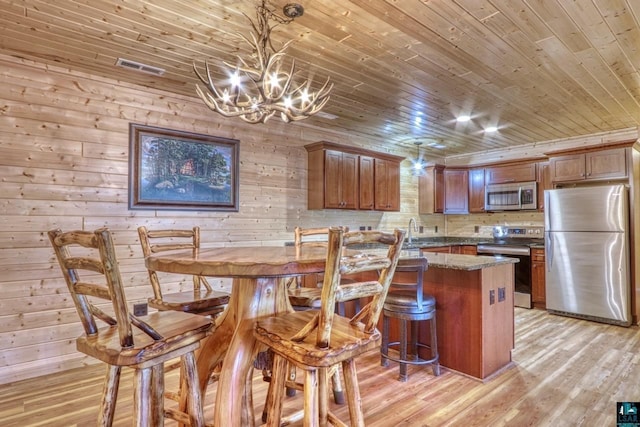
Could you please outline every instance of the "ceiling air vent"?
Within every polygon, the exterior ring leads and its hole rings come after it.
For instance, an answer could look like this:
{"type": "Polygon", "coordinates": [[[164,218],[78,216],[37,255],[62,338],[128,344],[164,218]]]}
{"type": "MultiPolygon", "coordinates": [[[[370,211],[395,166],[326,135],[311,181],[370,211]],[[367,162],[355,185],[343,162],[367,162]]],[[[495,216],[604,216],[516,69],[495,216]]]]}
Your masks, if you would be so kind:
{"type": "Polygon", "coordinates": [[[133,61],[128,59],[118,58],[116,62],[116,66],[118,66],[158,76],[162,76],[165,72],[165,70],[161,68],[148,65],[133,61]]]}

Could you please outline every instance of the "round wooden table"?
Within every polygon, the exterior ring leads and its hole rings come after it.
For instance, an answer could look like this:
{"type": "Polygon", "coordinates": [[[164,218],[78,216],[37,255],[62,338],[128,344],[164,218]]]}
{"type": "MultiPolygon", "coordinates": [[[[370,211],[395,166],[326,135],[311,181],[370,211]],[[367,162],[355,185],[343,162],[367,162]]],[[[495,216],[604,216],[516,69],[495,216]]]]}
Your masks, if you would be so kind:
{"type": "Polygon", "coordinates": [[[255,422],[252,405],[246,390],[255,357],[262,349],[253,336],[254,321],[258,318],[292,310],[285,285],[287,276],[300,275],[323,272],[325,267],[326,248],[312,247],[299,249],[297,254],[294,247],[253,246],[249,247],[233,247],[172,251],[163,252],[147,257],[145,263],[148,269],[173,273],[233,278],[232,290],[228,307],[215,321],[216,327],[213,333],[203,341],[197,356],[198,373],[203,397],[213,368],[222,360],[222,368],[218,382],[213,424],[217,426],[253,426],[255,422]]]}

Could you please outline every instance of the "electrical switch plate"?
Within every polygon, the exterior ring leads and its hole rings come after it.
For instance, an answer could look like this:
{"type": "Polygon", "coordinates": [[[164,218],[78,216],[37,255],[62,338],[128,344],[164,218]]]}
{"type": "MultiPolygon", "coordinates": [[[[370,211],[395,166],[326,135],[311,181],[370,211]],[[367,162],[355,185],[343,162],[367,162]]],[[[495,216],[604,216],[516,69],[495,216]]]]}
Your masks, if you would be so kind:
{"type": "Polygon", "coordinates": [[[500,287],[502,288],[498,288],[498,302],[501,302],[505,300],[506,296],[506,291],[505,287],[500,287]]]}
{"type": "Polygon", "coordinates": [[[146,316],[148,313],[148,308],[147,303],[140,303],[138,304],[134,304],[133,307],[133,312],[134,316],[146,316]]]}
{"type": "Polygon", "coordinates": [[[490,305],[493,305],[495,302],[495,289],[494,291],[493,289],[489,291],[489,301],[490,305]]]}
{"type": "Polygon", "coordinates": [[[364,226],[359,226],[359,231],[365,231],[366,229],[366,227],[364,226]]]}

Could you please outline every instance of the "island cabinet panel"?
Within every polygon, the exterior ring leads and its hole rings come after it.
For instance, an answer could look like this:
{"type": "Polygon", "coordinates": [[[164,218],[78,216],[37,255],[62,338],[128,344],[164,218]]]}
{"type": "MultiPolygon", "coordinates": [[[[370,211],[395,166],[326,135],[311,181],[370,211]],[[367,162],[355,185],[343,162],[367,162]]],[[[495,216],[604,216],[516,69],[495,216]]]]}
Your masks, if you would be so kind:
{"type": "Polygon", "coordinates": [[[385,211],[400,211],[400,167],[399,163],[382,159],[374,159],[375,175],[375,209],[385,211]]]}
{"type": "Polygon", "coordinates": [[[515,182],[521,182],[536,181],[536,162],[526,162],[528,163],[523,163],[507,165],[487,167],[485,170],[485,178],[486,184],[495,184],[515,182]]]}
{"type": "Polygon", "coordinates": [[[550,157],[550,169],[551,179],[554,183],[563,182],[571,182],[589,180],[623,179],[628,177],[627,153],[627,149],[623,148],[614,148],[604,150],[594,151],[583,153],[576,153],[550,157]]]}
{"type": "Polygon", "coordinates": [[[465,214],[469,213],[468,205],[469,203],[469,195],[468,170],[464,169],[444,169],[444,176],[445,200],[444,214],[465,214]]]}
{"type": "Polygon", "coordinates": [[[444,194],[445,190],[444,185],[444,171],[445,167],[440,165],[428,166],[419,177],[418,197],[419,199],[419,213],[421,214],[444,213],[444,194]]]}
{"type": "MultiPolygon", "coordinates": [[[[478,270],[468,270],[446,269],[429,266],[424,275],[424,289],[436,298],[438,347],[440,355],[440,363],[447,368],[481,379],[486,379],[511,364],[511,353],[514,346],[514,303],[513,299],[514,287],[514,264],[502,264],[478,270]]],[[[429,344],[429,333],[424,328],[420,332],[419,342],[429,344]]]]}

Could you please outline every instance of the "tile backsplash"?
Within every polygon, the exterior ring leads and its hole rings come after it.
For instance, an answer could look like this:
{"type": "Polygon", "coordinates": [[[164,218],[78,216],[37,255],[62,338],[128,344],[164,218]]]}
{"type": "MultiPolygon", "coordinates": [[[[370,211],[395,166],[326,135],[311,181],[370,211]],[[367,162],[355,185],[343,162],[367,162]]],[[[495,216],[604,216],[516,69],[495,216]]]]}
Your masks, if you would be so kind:
{"type": "Polygon", "coordinates": [[[494,225],[505,225],[511,227],[544,227],[544,214],[541,212],[498,212],[494,213],[461,215],[446,215],[446,235],[460,237],[492,237],[492,229],[494,225]]]}

